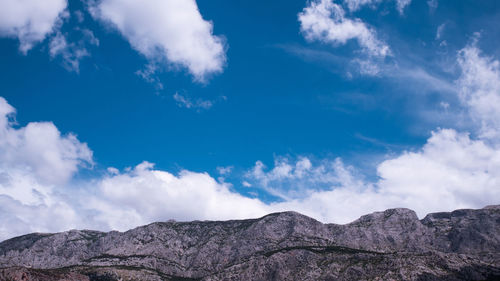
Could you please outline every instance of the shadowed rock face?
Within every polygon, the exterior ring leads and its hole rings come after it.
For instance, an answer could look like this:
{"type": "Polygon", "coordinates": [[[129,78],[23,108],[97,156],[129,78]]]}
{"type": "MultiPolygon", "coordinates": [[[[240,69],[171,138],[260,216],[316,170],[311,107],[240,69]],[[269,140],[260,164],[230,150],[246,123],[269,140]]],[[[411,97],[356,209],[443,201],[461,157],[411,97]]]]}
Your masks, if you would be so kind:
{"type": "Polygon", "coordinates": [[[347,280],[500,280],[500,206],[491,206],[478,210],[459,210],[449,213],[430,214],[420,221],[413,211],[406,209],[392,209],[367,215],[347,225],[323,224],[313,219],[294,212],[275,213],[258,219],[230,221],[158,222],[123,232],[71,231],[53,234],[30,234],[4,241],[0,245],[0,280],[347,280]]]}

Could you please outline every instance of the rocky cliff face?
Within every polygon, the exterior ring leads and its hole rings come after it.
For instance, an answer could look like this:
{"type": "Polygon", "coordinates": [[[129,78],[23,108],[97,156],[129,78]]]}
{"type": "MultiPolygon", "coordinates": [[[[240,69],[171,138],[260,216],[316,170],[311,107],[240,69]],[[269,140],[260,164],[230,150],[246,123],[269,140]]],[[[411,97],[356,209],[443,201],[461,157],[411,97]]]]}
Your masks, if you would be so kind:
{"type": "Polygon", "coordinates": [[[294,212],[276,213],[257,219],[229,221],[160,222],[140,227],[124,232],[71,231],[53,234],[31,234],[0,242],[0,280],[500,280],[500,206],[492,206],[477,210],[459,210],[449,213],[430,214],[420,221],[413,211],[406,209],[392,209],[367,215],[347,225],[323,224],[313,219],[294,212]]]}

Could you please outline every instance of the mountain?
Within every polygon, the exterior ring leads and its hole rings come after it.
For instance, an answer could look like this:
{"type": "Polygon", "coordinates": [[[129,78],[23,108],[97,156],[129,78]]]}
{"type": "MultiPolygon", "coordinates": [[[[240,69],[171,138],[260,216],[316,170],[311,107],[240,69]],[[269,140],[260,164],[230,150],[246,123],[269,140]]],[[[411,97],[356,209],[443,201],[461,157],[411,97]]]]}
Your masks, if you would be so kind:
{"type": "Polygon", "coordinates": [[[309,217],[293,212],[274,213],[257,219],[222,221],[158,222],[123,232],[103,232],[87,230],[75,230],[52,234],[33,233],[0,242],[0,280],[93,280],[97,281],[116,280],[460,280],[500,280],[500,205],[475,210],[469,209],[430,214],[420,221],[415,212],[408,209],[391,209],[366,215],[351,223],[343,225],[321,223],[309,217]]]}

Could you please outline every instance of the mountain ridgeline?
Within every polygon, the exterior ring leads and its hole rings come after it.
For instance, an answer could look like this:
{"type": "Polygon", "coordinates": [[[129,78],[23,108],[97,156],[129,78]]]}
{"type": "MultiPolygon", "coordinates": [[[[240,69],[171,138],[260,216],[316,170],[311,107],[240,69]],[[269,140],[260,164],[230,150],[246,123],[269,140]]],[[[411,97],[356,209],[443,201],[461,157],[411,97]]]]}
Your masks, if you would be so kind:
{"type": "Polygon", "coordinates": [[[84,280],[88,281],[137,280],[500,280],[500,205],[476,210],[458,210],[448,213],[432,213],[420,221],[414,211],[406,209],[391,209],[366,215],[351,223],[343,225],[321,223],[309,217],[293,212],[274,213],[258,219],[223,221],[162,222],[153,223],[124,232],[102,232],[86,230],[75,230],[52,234],[33,233],[0,242],[0,280],[84,280]]]}

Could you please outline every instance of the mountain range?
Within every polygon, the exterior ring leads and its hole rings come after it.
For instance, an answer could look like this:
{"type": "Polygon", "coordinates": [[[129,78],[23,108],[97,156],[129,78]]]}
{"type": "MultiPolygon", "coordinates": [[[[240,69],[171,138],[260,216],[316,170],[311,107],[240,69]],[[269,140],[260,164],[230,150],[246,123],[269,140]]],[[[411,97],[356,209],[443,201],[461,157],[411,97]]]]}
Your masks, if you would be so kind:
{"type": "Polygon", "coordinates": [[[407,209],[391,209],[366,215],[348,224],[324,224],[312,218],[293,212],[275,213],[256,219],[222,221],[158,222],[136,228],[125,232],[111,231],[74,230],[58,233],[34,233],[10,239],[0,243],[0,280],[82,280],[90,281],[147,280],[424,280],[500,280],[500,204],[475,210],[469,209],[429,214],[420,220],[414,211],[407,209]]]}

